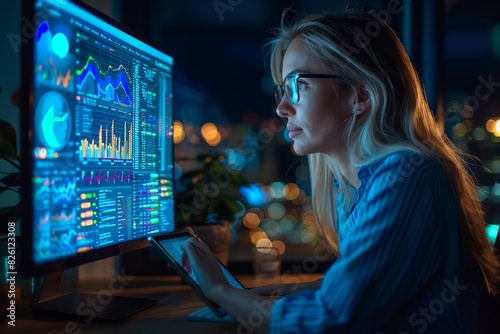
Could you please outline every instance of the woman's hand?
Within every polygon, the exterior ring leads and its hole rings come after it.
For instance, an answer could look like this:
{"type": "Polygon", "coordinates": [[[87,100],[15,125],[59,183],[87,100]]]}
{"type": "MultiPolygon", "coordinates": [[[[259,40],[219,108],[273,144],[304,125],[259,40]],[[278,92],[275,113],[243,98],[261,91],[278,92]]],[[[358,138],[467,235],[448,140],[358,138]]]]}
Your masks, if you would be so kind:
{"type": "Polygon", "coordinates": [[[205,295],[212,301],[211,295],[217,293],[216,291],[220,288],[229,285],[229,284],[220,267],[220,263],[219,262],[209,247],[197,237],[192,237],[181,245],[182,252],[182,264],[186,269],[190,275],[194,274],[205,295]]]}
{"type": "Polygon", "coordinates": [[[264,333],[268,333],[269,329],[269,319],[273,306],[273,302],[267,297],[260,296],[249,290],[237,288],[229,284],[221,269],[220,263],[207,245],[194,235],[180,246],[183,252],[182,259],[182,264],[187,269],[190,274],[194,274],[206,297],[220,306],[235,319],[237,319],[247,332],[264,333]],[[250,320],[255,319],[256,314],[261,318],[254,324],[250,320]],[[249,322],[252,324],[249,328],[249,322]]]}

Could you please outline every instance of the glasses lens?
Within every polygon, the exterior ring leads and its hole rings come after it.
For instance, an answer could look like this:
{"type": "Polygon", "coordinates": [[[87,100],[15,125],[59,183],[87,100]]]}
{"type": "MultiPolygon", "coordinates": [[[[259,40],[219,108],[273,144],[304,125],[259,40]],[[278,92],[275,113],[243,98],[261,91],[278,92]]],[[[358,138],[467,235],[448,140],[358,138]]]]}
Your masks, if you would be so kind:
{"type": "Polygon", "coordinates": [[[274,91],[274,95],[276,103],[276,105],[278,105],[280,104],[283,97],[283,90],[282,86],[278,85],[276,85],[274,91]]]}
{"type": "Polygon", "coordinates": [[[288,100],[292,105],[298,102],[299,99],[297,83],[297,76],[295,75],[290,75],[285,78],[284,86],[285,94],[288,100]]]}

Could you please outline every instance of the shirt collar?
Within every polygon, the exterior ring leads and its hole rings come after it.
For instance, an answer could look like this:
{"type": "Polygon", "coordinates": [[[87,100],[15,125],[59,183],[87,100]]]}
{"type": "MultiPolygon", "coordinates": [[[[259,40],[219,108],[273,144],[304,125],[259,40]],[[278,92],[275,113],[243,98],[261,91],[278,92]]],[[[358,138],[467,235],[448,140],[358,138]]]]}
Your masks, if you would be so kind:
{"type": "MultiPolygon", "coordinates": [[[[361,182],[362,183],[370,177],[377,169],[383,162],[386,158],[384,157],[373,162],[362,166],[359,169],[357,175],[358,178],[361,182]]],[[[335,188],[337,189],[339,188],[339,184],[337,180],[338,179],[334,179],[333,182],[335,188]]]]}
{"type": "Polygon", "coordinates": [[[360,167],[357,174],[359,180],[362,182],[369,178],[378,168],[383,162],[385,160],[385,156],[384,158],[379,159],[369,164],[360,167]]]}

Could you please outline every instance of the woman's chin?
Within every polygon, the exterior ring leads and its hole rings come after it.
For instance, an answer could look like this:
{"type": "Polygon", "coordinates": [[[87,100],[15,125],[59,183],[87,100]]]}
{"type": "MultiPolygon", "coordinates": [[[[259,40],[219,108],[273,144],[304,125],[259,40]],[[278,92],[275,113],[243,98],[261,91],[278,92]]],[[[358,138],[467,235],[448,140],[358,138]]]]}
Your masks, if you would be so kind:
{"type": "Polygon", "coordinates": [[[291,150],[294,155],[300,156],[309,154],[312,152],[308,152],[305,148],[305,147],[298,145],[297,144],[295,141],[291,146],[291,150]]]}

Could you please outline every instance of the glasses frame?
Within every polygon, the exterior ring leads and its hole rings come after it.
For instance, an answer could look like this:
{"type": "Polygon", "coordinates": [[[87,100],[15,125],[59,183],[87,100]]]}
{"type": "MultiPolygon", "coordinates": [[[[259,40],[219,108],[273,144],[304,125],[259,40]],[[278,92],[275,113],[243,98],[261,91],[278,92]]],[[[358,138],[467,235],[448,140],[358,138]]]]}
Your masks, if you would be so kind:
{"type": "Polygon", "coordinates": [[[297,82],[299,78],[325,78],[336,79],[340,78],[336,75],[330,74],[320,74],[298,73],[291,73],[284,78],[283,85],[276,85],[274,89],[274,97],[278,106],[281,102],[284,96],[286,96],[289,103],[293,105],[299,102],[300,98],[299,90],[297,82]],[[286,86],[287,80],[291,80],[290,86],[286,86]]]}

